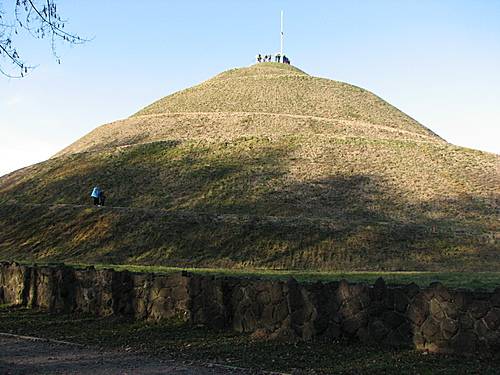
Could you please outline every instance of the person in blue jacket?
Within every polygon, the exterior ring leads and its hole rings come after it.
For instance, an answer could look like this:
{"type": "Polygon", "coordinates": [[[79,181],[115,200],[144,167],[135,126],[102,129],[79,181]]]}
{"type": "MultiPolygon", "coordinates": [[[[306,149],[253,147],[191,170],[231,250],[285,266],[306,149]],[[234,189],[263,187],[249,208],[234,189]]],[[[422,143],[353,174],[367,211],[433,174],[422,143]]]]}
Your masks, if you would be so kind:
{"type": "Polygon", "coordinates": [[[100,197],[102,193],[102,191],[99,186],[95,186],[92,191],[91,196],[91,197],[93,200],[94,205],[96,206],[100,205],[100,197]]]}

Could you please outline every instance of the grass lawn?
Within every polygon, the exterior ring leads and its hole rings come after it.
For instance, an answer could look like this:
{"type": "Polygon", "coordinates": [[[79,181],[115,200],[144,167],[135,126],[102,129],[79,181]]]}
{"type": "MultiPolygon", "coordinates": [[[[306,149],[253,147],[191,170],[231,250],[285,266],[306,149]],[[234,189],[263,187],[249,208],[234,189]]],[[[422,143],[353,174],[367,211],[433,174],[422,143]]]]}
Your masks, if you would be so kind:
{"type": "Polygon", "coordinates": [[[122,318],[103,318],[97,319],[86,316],[64,315],[51,315],[39,312],[2,306],[0,310],[0,332],[4,332],[70,341],[107,349],[115,348],[149,354],[162,358],[173,358],[188,362],[210,362],[236,366],[289,372],[293,369],[312,369],[317,374],[356,374],[360,373],[385,374],[498,374],[500,370],[500,356],[466,358],[458,356],[426,354],[412,350],[397,350],[363,346],[358,343],[346,341],[330,342],[322,340],[292,344],[280,342],[256,340],[247,335],[213,331],[202,327],[193,327],[180,322],[168,321],[153,323],[138,322],[122,318]]]}
{"type": "Polygon", "coordinates": [[[377,278],[382,277],[388,285],[397,285],[415,283],[423,288],[433,282],[440,282],[449,288],[461,288],[493,290],[500,287],[500,272],[384,272],[343,272],[333,271],[329,272],[294,270],[248,269],[195,268],[186,268],[148,265],[112,264],[67,264],[67,265],[79,268],[93,266],[97,269],[109,268],[120,271],[163,273],[179,272],[185,270],[194,273],[217,276],[254,277],[285,280],[292,277],[301,282],[313,282],[320,281],[327,282],[345,279],[352,283],[357,282],[373,283],[377,278]]]}

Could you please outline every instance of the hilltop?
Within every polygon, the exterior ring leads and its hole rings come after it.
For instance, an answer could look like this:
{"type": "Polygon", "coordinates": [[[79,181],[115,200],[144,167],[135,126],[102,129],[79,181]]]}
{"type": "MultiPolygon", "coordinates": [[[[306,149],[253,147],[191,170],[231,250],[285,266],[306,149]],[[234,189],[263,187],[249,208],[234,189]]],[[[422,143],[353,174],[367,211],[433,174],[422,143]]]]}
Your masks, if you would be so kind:
{"type": "Polygon", "coordinates": [[[276,63],[262,63],[250,67],[229,70],[195,86],[160,99],[129,117],[97,128],[50,159],[0,178],[0,257],[25,260],[159,264],[166,265],[268,267],[314,269],[496,270],[500,267],[499,249],[494,238],[497,229],[498,156],[449,144],[433,132],[374,94],[349,84],[311,76],[294,67],[276,63]],[[107,192],[109,207],[98,209],[90,207],[89,191],[97,183],[107,192]]]}
{"type": "Polygon", "coordinates": [[[273,63],[261,63],[247,68],[233,69],[222,73],[196,86],[174,93],[151,104],[127,119],[101,126],[60,152],[57,156],[86,151],[101,150],[105,148],[172,139],[230,140],[247,136],[271,137],[295,134],[321,134],[327,136],[358,136],[374,139],[410,139],[427,142],[445,142],[431,131],[375,95],[358,87],[344,83],[310,76],[298,69],[285,64],[273,63]]]}

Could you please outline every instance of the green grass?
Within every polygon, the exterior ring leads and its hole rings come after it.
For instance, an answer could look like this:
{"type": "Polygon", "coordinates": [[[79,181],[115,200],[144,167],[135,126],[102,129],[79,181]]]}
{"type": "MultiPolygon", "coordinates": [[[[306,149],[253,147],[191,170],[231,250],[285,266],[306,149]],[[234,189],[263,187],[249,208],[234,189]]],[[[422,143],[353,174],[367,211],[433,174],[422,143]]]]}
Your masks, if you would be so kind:
{"type": "Polygon", "coordinates": [[[257,269],[253,270],[235,269],[189,268],[131,265],[95,265],[97,269],[110,268],[117,270],[127,270],[135,272],[144,272],[167,273],[177,272],[184,270],[195,273],[218,276],[253,277],[279,279],[283,280],[292,277],[301,282],[313,282],[320,281],[325,282],[345,279],[352,283],[359,282],[374,283],[377,278],[381,277],[390,285],[397,285],[414,283],[422,287],[428,286],[431,282],[440,282],[450,288],[493,289],[500,287],[500,272],[337,272],[321,272],[293,270],[275,270],[257,269]]]}
{"type": "Polygon", "coordinates": [[[0,258],[32,261],[62,261],[74,263],[103,263],[216,268],[259,268],[352,271],[495,271],[500,269],[500,251],[495,235],[498,225],[496,206],[498,192],[496,155],[448,145],[411,119],[372,94],[350,85],[310,77],[293,68],[275,64],[265,64],[231,72],[162,100],[151,107],[153,115],[131,117],[128,127],[123,121],[109,127],[103,132],[93,133],[68,149],[69,153],[0,178],[0,258]],[[97,210],[90,207],[90,191],[98,183],[107,194],[108,207],[97,210]],[[198,114],[164,116],[165,111],[210,111],[198,114]],[[286,102],[285,117],[276,112],[282,99],[286,102]],[[233,112],[259,110],[259,114],[233,112]],[[94,152],[70,153],[90,149],[94,152]],[[283,88],[287,95],[277,95],[283,88]],[[228,111],[219,116],[217,110],[228,111]]]}
{"type": "MultiPolygon", "coordinates": [[[[183,267],[172,267],[153,265],[113,264],[86,264],[78,263],[72,264],[68,263],[65,265],[77,268],[93,267],[97,269],[112,269],[118,271],[128,271],[132,272],[166,274],[185,271],[197,274],[220,277],[228,276],[233,277],[242,277],[285,280],[292,277],[300,282],[325,282],[338,281],[344,279],[352,283],[363,282],[373,284],[379,277],[383,278],[388,285],[402,285],[414,283],[421,287],[425,287],[434,282],[439,282],[450,288],[461,288],[493,290],[500,287],[500,272],[381,272],[355,272],[284,270],[268,269],[203,268],[183,267]]],[[[37,263],[37,265],[50,265],[55,263],[37,263]]],[[[30,265],[34,263],[22,261],[19,263],[30,265]]]]}
{"type": "Polygon", "coordinates": [[[177,321],[165,321],[154,324],[134,321],[123,318],[102,318],[96,319],[86,316],[64,315],[51,315],[28,310],[0,307],[0,332],[6,332],[75,342],[103,348],[108,350],[113,348],[149,354],[159,358],[174,358],[182,361],[209,362],[241,367],[290,372],[293,368],[313,370],[318,374],[352,374],[357,373],[385,374],[497,374],[500,370],[500,356],[468,357],[445,355],[425,354],[412,350],[395,350],[364,346],[356,342],[342,341],[329,342],[322,340],[297,343],[288,343],[255,339],[245,335],[210,330],[199,326],[194,327],[177,321]]]}
{"type": "Polygon", "coordinates": [[[194,212],[111,208],[97,209],[88,207],[60,206],[53,207],[12,204],[2,204],[0,208],[0,258],[42,262],[65,262],[69,263],[158,265],[180,267],[225,268],[254,268],[332,271],[456,271],[463,272],[498,271],[499,259],[495,249],[476,242],[474,237],[470,238],[436,225],[436,234],[424,225],[396,224],[376,224],[352,221],[345,223],[320,219],[256,217],[240,215],[203,214],[194,212]]]}
{"type": "Polygon", "coordinates": [[[410,142],[355,139],[305,139],[294,135],[272,140],[254,137],[219,143],[191,142],[159,142],[113,151],[75,155],[52,160],[3,178],[0,187],[0,256],[7,259],[96,263],[124,263],[206,267],[255,267],[327,270],[362,270],[491,271],[500,268],[498,248],[493,235],[497,219],[495,211],[494,157],[487,154],[434,145],[418,145],[410,142]],[[98,210],[71,205],[89,205],[90,188],[97,183],[107,191],[108,205],[124,207],[98,210]],[[306,158],[309,152],[318,155],[313,159],[306,158]],[[58,203],[70,205],[64,207],[49,207],[58,203]],[[47,207],[30,206],[33,202],[47,207]]]}

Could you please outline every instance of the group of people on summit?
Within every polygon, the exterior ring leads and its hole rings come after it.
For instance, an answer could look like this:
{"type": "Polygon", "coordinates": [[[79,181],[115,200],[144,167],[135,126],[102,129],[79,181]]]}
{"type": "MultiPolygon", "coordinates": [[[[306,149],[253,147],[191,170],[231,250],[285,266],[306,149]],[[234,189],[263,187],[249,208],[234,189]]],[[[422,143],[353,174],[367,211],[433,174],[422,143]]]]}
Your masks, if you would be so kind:
{"type": "MultiPolygon", "coordinates": [[[[258,63],[265,62],[272,62],[273,57],[271,54],[267,55],[263,55],[259,53],[256,58],[256,62],[258,63]]],[[[286,55],[281,56],[281,55],[282,54],[278,53],[274,56],[274,61],[279,63],[281,62],[286,64],[290,64],[290,60],[286,57],[286,55]]]]}

